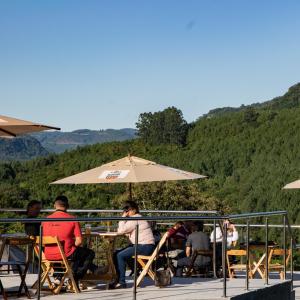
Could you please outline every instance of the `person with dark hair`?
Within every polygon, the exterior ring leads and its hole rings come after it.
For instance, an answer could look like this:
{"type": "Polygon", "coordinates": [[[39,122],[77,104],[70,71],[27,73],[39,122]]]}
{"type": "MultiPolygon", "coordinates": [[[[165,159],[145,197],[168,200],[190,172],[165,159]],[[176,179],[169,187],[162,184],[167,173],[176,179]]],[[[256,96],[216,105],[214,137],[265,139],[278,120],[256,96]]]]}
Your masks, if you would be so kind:
{"type": "MultiPolygon", "coordinates": [[[[92,263],[96,253],[90,249],[81,247],[82,243],[82,238],[80,224],[77,222],[70,220],[70,222],[60,222],[56,221],[50,222],[43,222],[42,224],[44,236],[57,236],[59,240],[62,243],[67,259],[73,262],[71,263],[75,281],[77,282],[82,279],[88,270],[95,271],[97,267],[92,263]]],[[[47,218],[64,218],[74,219],[73,215],[66,213],[69,206],[67,197],[63,196],[58,196],[55,200],[54,204],[55,212],[48,216],[47,218]]],[[[61,256],[57,246],[45,247],[45,255],[48,260],[60,260],[61,256]]]]}
{"type": "MultiPolygon", "coordinates": [[[[27,205],[26,212],[27,218],[37,218],[41,210],[42,206],[41,201],[35,200],[31,200],[27,205]]],[[[32,223],[25,223],[24,225],[25,233],[30,236],[38,236],[40,233],[40,222],[36,222],[32,223]]]]}
{"type": "Polygon", "coordinates": [[[185,222],[179,221],[177,221],[168,231],[168,239],[170,240],[171,248],[174,249],[181,248],[181,245],[185,246],[184,245],[189,234],[189,232],[184,223],[185,222]]]}
{"type": "MultiPolygon", "coordinates": [[[[200,221],[196,221],[192,226],[192,233],[188,236],[186,244],[186,257],[181,258],[177,261],[176,276],[182,276],[183,268],[191,265],[192,259],[192,255],[194,250],[210,250],[210,243],[209,238],[203,231],[203,223],[200,221]]],[[[210,262],[210,258],[206,256],[198,255],[194,263],[194,266],[199,268],[207,266],[210,262]]]]}
{"type": "MultiPolygon", "coordinates": [[[[221,274],[220,270],[222,265],[222,248],[223,234],[221,229],[218,225],[216,228],[216,233],[214,234],[214,229],[211,233],[210,238],[211,243],[215,242],[214,241],[214,235],[217,235],[216,236],[216,264],[218,272],[221,274]]],[[[227,225],[227,249],[229,249],[235,246],[238,240],[239,236],[238,237],[238,232],[235,226],[230,220],[226,219],[223,223],[223,226],[227,225]]]]}
{"type": "Polygon", "coordinates": [[[155,243],[154,238],[150,224],[146,220],[135,221],[134,218],[136,217],[140,217],[138,205],[133,201],[127,201],[123,207],[123,211],[122,216],[125,220],[120,221],[118,227],[118,233],[127,234],[131,243],[131,244],[127,247],[115,253],[114,257],[114,261],[116,269],[118,276],[118,280],[110,285],[110,288],[126,288],[125,274],[126,272],[126,264],[130,263],[134,254],[135,235],[136,229],[136,225],[139,225],[138,232],[138,238],[137,253],[140,255],[151,255],[155,248],[155,243]]]}

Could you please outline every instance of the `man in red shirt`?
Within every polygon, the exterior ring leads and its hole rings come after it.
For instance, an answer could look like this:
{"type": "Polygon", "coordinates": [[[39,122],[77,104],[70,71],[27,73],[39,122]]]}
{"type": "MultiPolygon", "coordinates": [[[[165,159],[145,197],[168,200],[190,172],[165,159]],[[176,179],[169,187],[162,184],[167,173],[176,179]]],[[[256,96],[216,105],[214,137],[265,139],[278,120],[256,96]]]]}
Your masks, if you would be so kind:
{"type": "MultiPolygon", "coordinates": [[[[82,238],[80,224],[77,222],[69,220],[71,222],[60,222],[56,221],[50,222],[42,222],[43,232],[43,236],[57,236],[59,240],[62,244],[67,258],[72,262],[72,267],[74,278],[77,282],[85,275],[88,269],[93,271],[97,267],[92,262],[95,256],[95,252],[87,248],[79,247],[82,243],[82,238]]],[[[63,196],[58,196],[55,200],[54,204],[55,212],[48,216],[47,218],[68,218],[72,219],[75,217],[67,213],[67,210],[69,206],[67,197],[63,196]]],[[[61,255],[57,246],[53,245],[54,246],[46,246],[44,251],[45,255],[48,260],[57,260],[61,259],[61,255]]]]}

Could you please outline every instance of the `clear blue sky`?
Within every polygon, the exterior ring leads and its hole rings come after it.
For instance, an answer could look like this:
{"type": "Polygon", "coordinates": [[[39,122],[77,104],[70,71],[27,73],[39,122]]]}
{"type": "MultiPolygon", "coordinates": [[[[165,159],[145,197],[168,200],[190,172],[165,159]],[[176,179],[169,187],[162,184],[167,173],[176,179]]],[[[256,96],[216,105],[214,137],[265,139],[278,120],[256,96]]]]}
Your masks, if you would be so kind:
{"type": "Polygon", "coordinates": [[[252,0],[195,0],[136,0],[81,0],[57,0],[31,1],[0,0],[0,114],[61,126],[64,131],[82,128],[96,129],[134,127],[140,113],[161,110],[172,105],[181,109],[187,121],[192,121],[213,108],[261,102],[282,94],[292,85],[300,81],[300,1],[252,0]]]}

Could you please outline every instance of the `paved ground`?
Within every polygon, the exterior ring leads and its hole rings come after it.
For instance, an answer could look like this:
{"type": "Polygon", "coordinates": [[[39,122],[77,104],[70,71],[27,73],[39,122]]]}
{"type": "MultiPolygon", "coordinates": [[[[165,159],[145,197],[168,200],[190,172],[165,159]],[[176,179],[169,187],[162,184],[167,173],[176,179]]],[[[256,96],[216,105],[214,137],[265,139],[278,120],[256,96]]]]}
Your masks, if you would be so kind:
{"type": "MultiPolygon", "coordinates": [[[[173,278],[173,283],[170,287],[164,288],[155,287],[150,279],[146,278],[141,288],[138,288],[137,297],[138,300],[170,299],[175,300],[183,300],[185,299],[192,300],[196,299],[201,300],[208,300],[223,299],[223,284],[220,279],[188,278],[173,278]]],[[[99,284],[96,286],[90,287],[79,294],[68,293],[64,292],[57,296],[54,296],[45,291],[42,292],[41,299],[48,300],[64,299],[77,300],[86,300],[99,299],[107,300],[122,299],[126,300],[133,299],[132,280],[129,279],[129,288],[120,290],[105,290],[105,285],[99,284]]],[[[228,297],[244,293],[245,293],[245,278],[238,278],[236,279],[228,280],[227,283],[228,288],[227,293],[228,297]]],[[[17,276],[13,275],[5,277],[1,277],[1,279],[5,288],[13,288],[18,286],[19,281],[17,276]]],[[[296,273],[294,276],[295,279],[294,284],[296,292],[296,299],[300,300],[300,273],[296,273]]],[[[250,282],[250,289],[252,290],[264,287],[264,281],[260,279],[252,279],[250,282]]],[[[27,282],[29,287],[37,277],[34,275],[28,275],[27,282]]],[[[276,275],[276,278],[270,279],[270,284],[272,285],[280,282],[276,275]]],[[[14,296],[10,296],[9,299],[26,299],[26,297],[17,298],[14,296]]]]}

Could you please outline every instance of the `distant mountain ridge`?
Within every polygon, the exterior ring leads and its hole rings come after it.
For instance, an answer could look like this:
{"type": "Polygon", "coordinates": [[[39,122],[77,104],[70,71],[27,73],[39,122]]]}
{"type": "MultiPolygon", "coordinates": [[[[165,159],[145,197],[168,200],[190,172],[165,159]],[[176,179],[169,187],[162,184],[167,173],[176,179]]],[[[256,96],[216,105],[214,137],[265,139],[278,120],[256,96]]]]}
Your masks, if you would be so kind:
{"type": "Polygon", "coordinates": [[[114,129],[98,130],[81,129],[70,132],[41,132],[32,134],[33,137],[37,139],[46,150],[50,152],[59,153],[63,152],[66,150],[70,150],[74,149],[79,146],[92,145],[92,144],[109,142],[116,141],[122,141],[132,139],[136,137],[136,130],[130,128],[118,129],[120,130],[114,129]]]}
{"type": "Polygon", "coordinates": [[[95,131],[97,130],[81,129],[70,132],[62,132],[58,131],[52,132],[41,132],[23,136],[12,139],[8,139],[0,138],[0,161],[25,160],[48,155],[50,153],[61,153],[67,150],[71,150],[77,148],[78,146],[82,146],[108,142],[129,140],[136,137],[136,129],[125,128],[123,129],[110,129],[95,131]]]}

